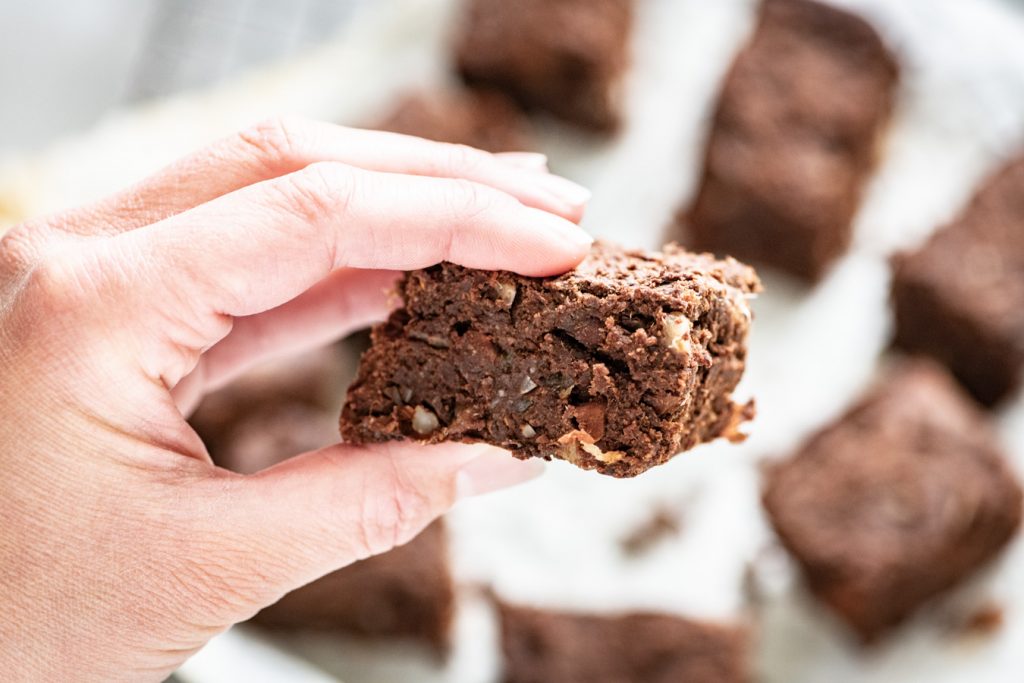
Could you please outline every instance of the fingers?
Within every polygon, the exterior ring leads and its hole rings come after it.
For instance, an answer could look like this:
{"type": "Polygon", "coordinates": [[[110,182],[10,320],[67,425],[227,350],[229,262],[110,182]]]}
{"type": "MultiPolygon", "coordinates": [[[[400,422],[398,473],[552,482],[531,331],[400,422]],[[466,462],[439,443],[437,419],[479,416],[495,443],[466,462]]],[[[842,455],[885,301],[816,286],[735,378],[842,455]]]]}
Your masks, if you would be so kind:
{"type": "Polygon", "coordinates": [[[162,220],[252,184],[286,175],[318,162],[335,161],[373,171],[451,178],[463,178],[505,191],[531,207],[543,209],[578,223],[590,194],[583,188],[562,178],[547,173],[545,155],[522,153],[496,155],[465,146],[435,142],[398,134],[349,128],[327,123],[300,119],[272,119],[233,135],[175,163],[142,182],[90,208],[61,216],[59,222],[69,231],[94,234],[113,234],[162,220]]]}
{"type": "MultiPolygon", "coordinates": [[[[471,268],[506,269],[533,276],[552,275],[573,268],[588,251],[592,240],[578,226],[558,216],[522,205],[508,194],[467,181],[370,172],[339,164],[322,163],[284,177],[251,186],[154,225],[110,238],[108,245],[124,272],[124,285],[136,300],[141,314],[153,311],[185,328],[167,331],[177,342],[201,352],[225,336],[224,316],[243,317],[265,312],[293,299],[339,268],[412,270],[448,260],[471,268]]],[[[192,368],[178,368],[162,377],[172,386],[192,368]]],[[[152,334],[152,325],[144,323],[145,333],[152,334]]]]}
{"type": "Polygon", "coordinates": [[[223,508],[216,511],[217,532],[229,549],[242,548],[246,553],[231,552],[233,570],[243,582],[254,574],[281,594],[347,564],[406,543],[460,498],[490,492],[532,479],[544,469],[542,461],[518,461],[506,453],[489,447],[446,444],[427,448],[406,442],[368,447],[339,446],[297,457],[256,475],[238,480],[228,493],[218,498],[223,508]]]}
{"type": "Polygon", "coordinates": [[[300,353],[324,346],[348,334],[384,320],[392,308],[392,300],[399,273],[394,271],[343,269],[333,273],[306,292],[279,307],[258,315],[236,319],[230,333],[202,356],[198,366],[174,388],[173,392],[177,405],[187,415],[202,395],[222,387],[254,365],[275,357],[300,353]],[[192,381],[195,377],[202,378],[199,382],[192,381]]]}

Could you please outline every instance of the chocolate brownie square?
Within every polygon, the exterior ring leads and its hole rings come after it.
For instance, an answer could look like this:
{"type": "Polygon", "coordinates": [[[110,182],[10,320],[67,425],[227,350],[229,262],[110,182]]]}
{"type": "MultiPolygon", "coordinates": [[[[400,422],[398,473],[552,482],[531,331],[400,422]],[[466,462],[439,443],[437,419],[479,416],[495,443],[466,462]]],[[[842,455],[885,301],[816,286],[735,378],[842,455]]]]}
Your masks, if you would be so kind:
{"type": "Polygon", "coordinates": [[[990,406],[1019,388],[1024,368],[1024,158],[1019,158],[989,180],[952,224],[935,234],[920,250],[895,257],[892,293],[896,324],[895,343],[900,348],[929,356],[945,364],[978,400],[990,406]]]}
{"type": "Polygon", "coordinates": [[[472,270],[448,263],[407,274],[399,287],[405,305],[374,331],[372,346],[363,356],[341,418],[342,435],[350,442],[373,442],[409,438],[433,444],[441,441],[486,442],[508,450],[518,457],[562,458],[580,467],[619,477],[634,476],[702,442],[721,437],[738,438],[738,426],[752,415],[752,405],[735,405],[731,395],[743,372],[751,317],[748,300],[760,287],[753,270],[737,262],[689,253],[673,244],[657,254],[598,244],[578,268],[559,277],[533,278],[508,273],[472,270]]]}
{"type": "Polygon", "coordinates": [[[768,469],[763,502],[777,535],[799,564],[811,591],[849,624],[865,643],[874,641],[930,599],[955,586],[996,556],[1015,534],[1021,521],[1021,489],[1005,460],[986,417],[939,367],[919,360],[890,371],[883,382],[840,419],[811,438],[795,456],[768,469]]]}
{"type": "Polygon", "coordinates": [[[468,0],[456,47],[457,68],[467,83],[496,88],[508,93],[528,109],[542,110],[582,127],[601,132],[612,132],[620,125],[622,104],[620,83],[627,68],[634,0],[468,0]]]}
{"type": "Polygon", "coordinates": [[[863,20],[842,10],[808,0],[765,0],[753,38],[738,56],[727,77],[713,121],[701,184],[690,210],[679,217],[693,247],[772,266],[809,281],[818,280],[834,260],[845,252],[851,240],[852,222],[866,181],[872,170],[881,133],[891,113],[897,79],[897,65],[874,30],[863,20]]]}
{"type": "Polygon", "coordinates": [[[405,638],[426,643],[441,653],[446,652],[450,644],[450,629],[455,603],[454,587],[449,565],[446,532],[442,521],[434,523],[408,544],[341,569],[288,594],[256,615],[252,622],[269,629],[337,631],[369,638],[405,638]]]}
{"type": "Polygon", "coordinates": [[[745,629],[698,622],[668,615],[639,613],[613,616],[569,614],[501,604],[499,608],[505,683],[744,683],[750,680],[748,641],[745,629]]]}
{"type": "Polygon", "coordinates": [[[495,91],[468,89],[407,94],[375,127],[379,129],[444,142],[467,145],[492,152],[504,152],[528,150],[534,147],[529,121],[523,112],[507,97],[495,91]]]}

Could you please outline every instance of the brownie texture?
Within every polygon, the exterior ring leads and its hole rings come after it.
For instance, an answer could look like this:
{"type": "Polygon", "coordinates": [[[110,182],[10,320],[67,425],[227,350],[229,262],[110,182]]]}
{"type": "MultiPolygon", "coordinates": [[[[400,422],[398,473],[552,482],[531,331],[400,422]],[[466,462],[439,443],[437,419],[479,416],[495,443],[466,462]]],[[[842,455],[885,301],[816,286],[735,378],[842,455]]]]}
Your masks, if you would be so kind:
{"type": "Polygon", "coordinates": [[[1021,489],[998,446],[986,417],[939,366],[916,360],[896,367],[848,413],[812,437],[793,457],[768,469],[763,499],[769,517],[781,541],[799,563],[811,591],[841,617],[866,642],[873,642],[932,598],[955,586],[995,557],[1015,534],[1021,521],[1021,489]]]}
{"type": "Polygon", "coordinates": [[[890,116],[897,82],[897,65],[874,30],[863,20],[842,10],[808,0],[764,0],[756,32],[730,69],[713,119],[702,180],[692,206],[677,219],[695,249],[729,254],[756,264],[769,265],[811,282],[820,278],[832,262],[846,251],[851,240],[852,223],[863,189],[875,163],[880,136],[890,116]]]}
{"type": "Polygon", "coordinates": [[[1024,363],[1024,156],[1004,167],[982,187],[958,218],[936,234],[919,250],[894,257],[892,296],[896,321],[895,344],[905,350],[930,356],[947,366],[981,403],[992,405],[1012,394],[1020,385],[1024,363]]]}
{"type": "Polygon", "coordinates": [[[721,436],[739,439],[738,426],[753,415],[752,404],[736,405],[731,396],[745,366],[746,341],[751,319],[748,298],[760,288],[754,271],[738,262],[689,253],[672,244],[659,253],[631,251],[599,243],[576,270],[555,278],[530,278],[509,273],[472,270],[448,263],[407,274],[399,288],[405,305],[373,331],[371,348],[364,354],[341,417],[341,433],[349,442],[373,442],[409,438],[431,443],[443,441],[486,442],[511,451],[517,457],[561,458],[578,466],[618,477],[634,476],[698,444],[721,436]]]}
{"type": "Polygon", "coordinates": [[[513,101],[499,92],[490,90],[466,89],[410,93],[402,98],[396,105],[375,127],[379,129],[444,142],[467,145],[492,152],[526,151],[535,147],[528,119],[513,101]]]}
{"type": "Polygon", "coordinates": [[[528,109],[542,110],[579,126],[599,132],[611,132],[620,126],[622,115],[621,81],[627,69],[634,0],[469,0],[456,43],[456,61],[459,72],[467,83],[495,88],[506,92],[528,109]]]}
{"type": "Polygon", "coordinates": [[[440,653],[446,652],[450,645],[450,633],[455,601],[454,586],[449,566],[447,537],[443,521],[434,523],[408,544],[343,568],[288,594],[256,615],[252,622],[268,629],[337,631],[368,638],[404,638],[426,643],[440,653]]]}
{"type": "Polygon", "coordinates": [[[748,638],[745,629],[692,621],[675,616],[639,613],[613,616],[569,614],[501,604],[499,608],[505,683],[745,683],[752,680],[748,663],[748,638]]]}

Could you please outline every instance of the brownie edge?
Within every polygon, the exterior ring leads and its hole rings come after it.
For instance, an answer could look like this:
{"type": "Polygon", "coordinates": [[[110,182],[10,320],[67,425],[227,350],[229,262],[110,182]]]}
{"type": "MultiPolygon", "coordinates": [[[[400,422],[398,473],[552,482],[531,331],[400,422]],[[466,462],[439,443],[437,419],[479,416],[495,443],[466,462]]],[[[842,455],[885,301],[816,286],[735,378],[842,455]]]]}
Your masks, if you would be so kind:
{"type": "Polygon", "coordinates": [[[619,477],[634,476],[699,444],[720,437],[740,440],[739,425],[753,416],[753,403],[735,404],[731,395],[744,370],[751,315],[748,299],[761,289],[754,270],[731,259],[719,260],[671,245],[657,253],[631,251],[599,243],[576,269],[558,277],[532,278],[509,273],[472,270],[448,263],[406,274],[399,288],[405,305],[372,332],[372,346],[364,355],[341,416],[341,433],[348,442],[376,442],[408,438],[431,444],[443,441],[484,442],[509,450],[517,457],[560,458],[580,467],[619,477]]]}

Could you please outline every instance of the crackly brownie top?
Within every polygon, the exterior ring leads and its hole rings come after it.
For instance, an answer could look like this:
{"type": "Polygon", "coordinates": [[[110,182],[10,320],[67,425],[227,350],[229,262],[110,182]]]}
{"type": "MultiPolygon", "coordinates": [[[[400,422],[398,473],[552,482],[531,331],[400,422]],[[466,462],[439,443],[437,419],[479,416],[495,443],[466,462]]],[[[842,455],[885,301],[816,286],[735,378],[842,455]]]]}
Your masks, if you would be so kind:
{"type": "Polygon", "coordinates": [[[925,283],[962,317],[1009,341],[1024,353],[1024,156],[1007,166],[986,183],[962,213],[951,225],[940,231],[919,251],[895,258],[896,278],[908,282],[925,283]]]}

